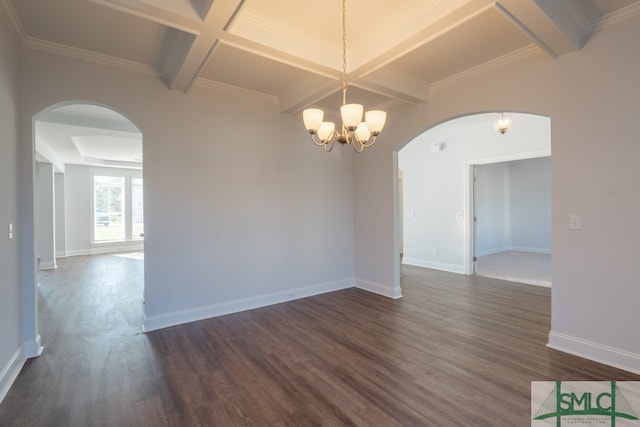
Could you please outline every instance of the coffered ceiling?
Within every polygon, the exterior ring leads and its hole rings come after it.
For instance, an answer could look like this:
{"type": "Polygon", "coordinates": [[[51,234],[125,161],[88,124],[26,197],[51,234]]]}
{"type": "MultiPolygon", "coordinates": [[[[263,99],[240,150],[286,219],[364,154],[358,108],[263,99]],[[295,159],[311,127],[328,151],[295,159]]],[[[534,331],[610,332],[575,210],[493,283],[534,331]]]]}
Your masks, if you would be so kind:
{"type": "MultiPolygon", "coordinates": [[[[199,85],[253,93],[271,98],[283,113],[296,114],[311,104],[333,110],[340,104],[341,50],[341,0],[0,0],[0,13],[7,18],[19,43],[24,47],[42,50],[150,75],[163,81],[168,90],[188,92],[199,85]]],[[[640,0],[347,0],[347,30],[349,98],[365,105],[368,110],[375,107],[389,109],[398,104],[416,105],[429,102],[431,91],[441,84],[489,69],[517,57],[542,52],[551,60],[581,48],[592,33],[603,27],[640,14],[640,0]]]]}
{"type": "MultiPolygon", "coordinates": [[[[283,113],[295,113],[312,104],[322,105],[324,100],[340,90],[341,60],[341,0],[0,0],[6,15],[10,18],[19,40],[24,46],[86,59],[153,75],[165,82],[168,89],[189,92],[196,83],[251,91],[273,97],[283,113]]],[[[430,91],[437,84],[473,71],[484,65],[530,51],[544,51],[550,59],[581,48],[588,35],[601,26],[640,13],[640,0],[422,0],[347,0],[348,79],[352,87],[357,87],[359,100],[370,108],[382,103],[428,103],[430,91]]]]}

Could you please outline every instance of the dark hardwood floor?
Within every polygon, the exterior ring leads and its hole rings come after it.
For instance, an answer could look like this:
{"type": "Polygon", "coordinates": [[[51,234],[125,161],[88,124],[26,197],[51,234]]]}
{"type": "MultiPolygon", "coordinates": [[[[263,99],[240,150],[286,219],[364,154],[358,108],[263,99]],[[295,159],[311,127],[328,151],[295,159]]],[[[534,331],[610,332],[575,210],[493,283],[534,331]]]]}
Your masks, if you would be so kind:
{"type": "Polygon", "coordinates": [[[550,289],[411,267],[402,267],[403,298],[396,301],[355,289],[351,289],[142,334],[142,261],[102,255],[61,259],[57,270],[40,274],[40,322],[45,351],[40,358],[29,360],[0,407],[0,426],[298,426],[302,425],[417,426],[530,426],[530,381],[535,380],[640,380],[638,376],[545,348],[550,325],[550,289]]]}

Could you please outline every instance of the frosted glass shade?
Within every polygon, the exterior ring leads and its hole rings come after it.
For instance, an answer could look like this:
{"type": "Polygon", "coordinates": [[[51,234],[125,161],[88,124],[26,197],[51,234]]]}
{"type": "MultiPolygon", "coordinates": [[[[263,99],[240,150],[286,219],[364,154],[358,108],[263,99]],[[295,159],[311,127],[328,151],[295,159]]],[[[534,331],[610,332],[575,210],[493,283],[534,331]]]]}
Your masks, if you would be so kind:
{"type": "Polygon", "coordinates": [[[324,113],[322,110],[313,108],[303,110],[303,119],[305,126],[308,131],[318,131],[320,127],[324,117],[324,113]]]}
{"type": "Polygon", "coordinates": [[[322,122],[318,130],[318,138],[323,141],[324,141],[328,140],[331,136],[332,133],[335,129],[335,123],[331,122],[322,122]]]}
{"type": "Polygon", "coordinates": [[[365,117],[366,122],[368,129],[371,133],[376,135],[380,133],[385,125],[386,119],[386,112],[379,110],[374,110],[366,112],[365,117]]]}
{"type": "Polygon", "coordinates": [[[347,129],[351,130],[355,130],[362,119],[363,113],[363,106],[360,104],[346,104],[341,107],[341,114],[342,120],[347,129]]]}
{"type": "Polygon", "coordinates": [[[360,141],[363,142],[367,141],[370,137],[371,133],[366,123],[364,122],[360,122],[355,131],[355,133],[360,141]]]}

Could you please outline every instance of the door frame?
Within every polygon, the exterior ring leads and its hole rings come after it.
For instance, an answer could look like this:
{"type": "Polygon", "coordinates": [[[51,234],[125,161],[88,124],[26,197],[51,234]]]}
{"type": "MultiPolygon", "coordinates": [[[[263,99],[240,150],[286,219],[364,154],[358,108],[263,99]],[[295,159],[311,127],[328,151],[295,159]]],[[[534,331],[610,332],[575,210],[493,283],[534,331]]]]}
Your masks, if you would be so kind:
{"type": "Polygon", "coordinates": [[[475,267],[474,258],[476,251],[476,242],[474,237],[476,233],[476,223],[474,222],[475,212],[475,195],[474,174],[475,166],[488,164],[547,157],[551,157],[551,148],[547,149],[539,150],[518,153],[514,153],[498,156],[468,160],[464,162],[464,190],[465,210],[467,213],[465,224],[465,253],[464,258],[465,270],[465,274],[471,275],[475,273],[475,267]]]}

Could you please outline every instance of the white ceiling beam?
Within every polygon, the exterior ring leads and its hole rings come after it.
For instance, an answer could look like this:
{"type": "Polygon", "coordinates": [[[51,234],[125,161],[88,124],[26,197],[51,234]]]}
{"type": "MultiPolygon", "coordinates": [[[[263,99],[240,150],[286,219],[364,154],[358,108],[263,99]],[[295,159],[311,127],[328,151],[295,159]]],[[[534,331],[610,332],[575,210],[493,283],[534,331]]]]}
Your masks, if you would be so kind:
{"type": "MultiPolygon", "coordinates": [[[[218,45],[225,31],[229,28],[243,4],[245,0],[216,0],[213,3],[203,22],[203,28],[199,35],[195,36],[192,42],[181,45],[185,51],[179,66],[175,67],[169,75],[169,88],[175,90],[187,92],[206,64],[218,45]]],[[[177,54],[172,57],[176,58],[177,54]]]]}
{"type": "Polygon", "coordinates": [[[496,7],[508,19],[528,36],[535,43],[552,58],[556,58],[564,54],[581,49],[581,42],[584,31],[584,23],[577,22],[568,9],[556,0],[501,0],[496,3],[496,7]]]}
{"type": "Polygon", "coordinates": [[[89,0],[95,3],[152,21],[185,32],[196,35],[200,33],[203,27],[203,23],[197,12],[188,0],[177,0],[162,7],[157,4],[152,4],[147,0],[89,0]],[[170,10],[167,6],[173,6],[170,10]]]}
{"type": "Polygon", "coordinates": [[[339,91],[341,85],[338,77],[332,80],[326,79],[319,79],[314,81],[303,87],[297,87],[293,86],[289,88],[285,94],[278,97],[281,113],[295,114],[301,111],[305,108],[318,102],[339,91]]]}
{"type": "Polygon", "coordinates": [[[477,0],[467,3],[450,13],[444,18],[435,22],[410,36],[391,48],[382,52],[377,56],[356,68],[348,73],[356,79],[362,78],[371,73],[380,69],[449,31],[461,25],[494,6],[494,0],[477,0]]]}
{"type": "Polygon", "coordinates": [[[430,98],[430,84],[403,73],[393,71],[386,69],[380,69],[363,77],[357,79],[351,82],[352,85],[381,95],[387,96],[411,105],[417,105],[429,102],[430,98]]]}

